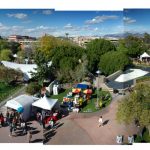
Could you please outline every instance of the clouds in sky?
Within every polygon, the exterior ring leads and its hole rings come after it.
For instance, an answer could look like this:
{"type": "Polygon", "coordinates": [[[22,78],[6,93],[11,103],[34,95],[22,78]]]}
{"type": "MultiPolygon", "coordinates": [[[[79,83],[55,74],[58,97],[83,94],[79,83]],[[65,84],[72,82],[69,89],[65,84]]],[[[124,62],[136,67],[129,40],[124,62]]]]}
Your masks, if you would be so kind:
{"type": "Polygon", "coordinates": [[[87,12],[87,16],[86,17],[85,12],[78,17],[76,13],[72,12],[70,14],[65,12],[63,15],[63,11],[59,17],[60,12],[55,14],[51,9],[44,9],[42,10],[36,10],[28,11],[24,10],[14,11],[8,11],[4,14],[5,18],[1,19],[2,20],[0,24],[0,32],[2,36],[8,36],[14,34],[26,35],[33,36],[38,36],[36,37],[46,34],[44,33],[50,34],[56,36],[64,36],[66,32],[67,34],[68,32],[70,36],[78,36],[99,35],[110,34],[113,32],[122,32],[121,28],[117,29],[115,25],[110,25],[111,23],[102,24],[106,21],[110,20],[115,21],[112,23],[116,24],[121,22],[120,16],[118,16],[122,13],[118,13],[119,15],[114,15],[114,13],[111,13],[107,12],[107,15],[104,13],[106,15],[97,15],[100,13],[96,12],[95,11],[95,16],[93,12],[87,12]],[[72,17],[68,16],[72,13],[76,16],[72,17]],[[69,18],[68,23],[66,22],[68,17],[69,18]],[[110,14],[109,16],[108,13],[110,14]]]}
{"type": "Polygon", "coordinates": [[[123,20],[125,24],[131,24],[136,22],[136,20],[128,17],[123,17],[123,20]]]}
{"type": "Polygon", "coordinates": [[[44,15],[48,15],[52,14],[52,10],[43,10],[42,12],[44,15]]]}
{"type": "Polygon", "coordinates": [[[6,15],[9,17],[13,17],[19,19],[23,19],[27,18],[28,15],[24,13],[14,13],[10,14],[10,13],[6,15]]]}
{"type": "Polygon", "coordinates": [[[114,15],[104,15],[100,16],[97,16],[90,20],[86,20],[86,22],[84,23],[89,24],[98,24],[103,22],[107,20],[111,20],[118,19],[118,16],[114,15]]]}

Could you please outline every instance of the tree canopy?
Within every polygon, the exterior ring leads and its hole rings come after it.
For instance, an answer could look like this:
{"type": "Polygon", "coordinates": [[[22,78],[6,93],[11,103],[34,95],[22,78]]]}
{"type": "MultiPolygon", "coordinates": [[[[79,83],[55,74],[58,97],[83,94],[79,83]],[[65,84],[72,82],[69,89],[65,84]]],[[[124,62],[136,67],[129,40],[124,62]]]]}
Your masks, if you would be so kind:
{"type": "Polygon", "coordinates": [[[134,90],[129,97],[124,99],[125,100],[120,101],[118,105],[118,110],[116,115],[117,119],[120,123],[123,122],[121,123],[129,124],[135,121],[136,120],[138,120],[139,124],[144,127],[145,126],[149,128],[150,126],[150,92],[150,86],[149,84],[139,83],[141,84],[137,84],[134,90]]]}
{"type": "Polygon", "coordinates": [[[0,56],[0,60],[7,61],[11,61],[12,59],[12,51],[8,49],[3,49],[2,51],[1,49],[0,56]]]}
{"type": "Polygon", "coordinates": [[[0,78],[0,82],[4,82],[4,83],[8,84],[12,81],[16,80],[17,79],[22,79],[23,77],[23,73],[20,71],[19,70],[17,71],[13,69],[7,68],[3,66],[0,66],[0,74],[1,72],[0,78]]]}
{"type": "Polygon", "coordinates": [[[113,52],[108,52],[101,56],[100,62],[99,65],[100,70],[106,75],[109,75],[119,70],[124,70],[126,66],[128,66],[130,64],[130,60],[127,55],[122,52],[115,51],[113,52]]]}
{"type": "Polygon", "coordinates": [[[127,36],[124,40],[120,40],[120,44],[121,48],[119,49],[125,50],[126,53],[131,57],[136,57],[140,55],[145,51],[147,50],[147,48],[145,44],[146,43],[144,43],[142,38],[130,35],[131,36],[127,36]]]}
{"type": "Polygon", "coordinates": [[[60,80],[69,81],[73,80],[73,75],[74,77],[76,76],[72,74],[74,74],[77,66],[81,65],[79,61],[80,58],[81,60],[83,53],[84,55],[84,49],[80,47],[73,45],[65,45],[63,46],[59,46],[53,50],[53,55],[52,59],[53,65],[54,66],[57,73],[57,76],[60,80]]]}
{"type": "Polygon", "coordinates": [[[114,45],[114,44],[107,40],[103,39],[96,39],[94,40],[93,40],[86,45],[86,49],[89,62],[88,65],[88,67],[91,72],[95,72],[98,68],[98,65],[100,61],[100,57],[104,54],[110,51],[116,51],[116,49],[114,45]]]}

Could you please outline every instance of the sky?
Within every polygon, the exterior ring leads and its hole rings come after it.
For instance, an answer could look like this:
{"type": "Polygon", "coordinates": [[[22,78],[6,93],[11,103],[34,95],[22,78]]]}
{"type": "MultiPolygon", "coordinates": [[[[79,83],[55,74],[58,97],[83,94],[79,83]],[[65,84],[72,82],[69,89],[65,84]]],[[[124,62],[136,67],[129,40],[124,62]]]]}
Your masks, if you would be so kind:
{"type": "Polygon", "coordinates": [[[5,9],[1,9],[0,12],[0,35],[8,37],[7,36],[16,34],[19,35],[26,35],[34,37],[39,37],[45,34],[49,34],[55,36],[65,36],[65,33],[69,33],[69,36],[102,36],[108,34],[122,34],[123,32],[123,12],[121,11],[57,11],[45,9],[8,9],[10,10],[5,9]]]}
{"type": "Polygon", "coordinates": [[[140,33],[146,33],[144,32],[150,33],[150,9],[126,9],[125,8],[123,17],[124,23],[124,28],[125,32],[140,33]]]}

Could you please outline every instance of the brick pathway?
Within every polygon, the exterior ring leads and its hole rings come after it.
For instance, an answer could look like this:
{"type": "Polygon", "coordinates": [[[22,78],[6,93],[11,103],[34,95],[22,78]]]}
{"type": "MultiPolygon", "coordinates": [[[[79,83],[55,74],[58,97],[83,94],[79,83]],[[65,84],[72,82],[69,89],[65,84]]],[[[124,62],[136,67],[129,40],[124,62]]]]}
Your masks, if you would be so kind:
{"type": "Polygon", "coordinates": [[[117,123],[115,116],[117,108],[117,102],[123,97],[121,96],[117,96],[113,101],[107,108],[102,110],[103,111],[92,113],[82,113],[76,114],[78,113],[72,113],[68,116],[67,117],[62,119],[61,122],[62,126],[61,126],[54,131],[55,132],[53,136],[51,136],[51,137],[47,144],[54,145],[73,145],[71,144],[80,145],[85,145],[90,144],[88,145],[96,144],[100,145],[103,144],[107,144],[112,145],[116,144],[116,136],[118,135],[122,135],[124,136],[124,140],[126,143],[128,135],[132,135],[137,133],[137,129],[134,125],[126,126],[121,124],[121,125],[117,123]],[[101,114],[103,117],[104,122],[106,122],[105,126],[99,128],[98,125],[98,118],[101,114]]]}

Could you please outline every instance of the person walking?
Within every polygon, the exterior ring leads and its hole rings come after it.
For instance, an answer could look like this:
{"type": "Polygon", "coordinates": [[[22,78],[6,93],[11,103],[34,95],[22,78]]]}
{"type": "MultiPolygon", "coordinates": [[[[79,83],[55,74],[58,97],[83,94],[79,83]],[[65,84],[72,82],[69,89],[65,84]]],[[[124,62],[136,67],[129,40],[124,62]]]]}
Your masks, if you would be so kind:
{"type": "Polygon", "coordinates": [[[31,143],[32,135],[30,131],[27,132],[27,137],[28,143],[31,143]]]}
{"type": "Polygon", "coordinates": [[[98,121],[99,123],[99,127],[101,127],[102,126],[103,128],[103,120],[102,116],[100,116],[98,121]]]}
{"type": "Polygon", "coordinates": [[[12,124],[11,122],[9,125],[9,136],[12,137],[12,133],[13,129],[12,124]]]}

